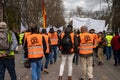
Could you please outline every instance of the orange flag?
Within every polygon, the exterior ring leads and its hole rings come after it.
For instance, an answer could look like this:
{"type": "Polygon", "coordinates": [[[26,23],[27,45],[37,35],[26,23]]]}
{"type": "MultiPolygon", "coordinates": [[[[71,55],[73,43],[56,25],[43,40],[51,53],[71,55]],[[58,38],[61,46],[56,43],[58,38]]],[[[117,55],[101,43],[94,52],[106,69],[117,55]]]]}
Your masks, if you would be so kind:
{"type": "Polygon", "coordinates": [[[42,11],[43,23],[43,28],[46,28],[46,12],[44,0],[42,0],[42,11]]]}

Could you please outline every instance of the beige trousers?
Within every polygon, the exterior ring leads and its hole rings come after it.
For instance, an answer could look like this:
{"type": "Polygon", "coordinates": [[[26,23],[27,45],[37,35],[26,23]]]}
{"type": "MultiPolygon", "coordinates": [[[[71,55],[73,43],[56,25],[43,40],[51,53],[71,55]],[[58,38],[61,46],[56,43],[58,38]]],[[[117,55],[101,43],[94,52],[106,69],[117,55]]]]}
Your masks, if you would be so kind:
{"type": "Polygon", "coordinates": [[[102,48],[98,48],[98,55],[99,61],[103,63],[103,57],[104,59],[103,53],[103,49],[102,48]]]}
{"type": "Polygon", "coordinates": [[[81,64],[82,68],[81,71],[82,69],[82,78],[85,79],[86,77],[91,78],[93,78],[93,65],[92,67],[93,63],[93,57],[81,57],[80,60],[81,58],[81,62],[82,66],[81,64]]]}

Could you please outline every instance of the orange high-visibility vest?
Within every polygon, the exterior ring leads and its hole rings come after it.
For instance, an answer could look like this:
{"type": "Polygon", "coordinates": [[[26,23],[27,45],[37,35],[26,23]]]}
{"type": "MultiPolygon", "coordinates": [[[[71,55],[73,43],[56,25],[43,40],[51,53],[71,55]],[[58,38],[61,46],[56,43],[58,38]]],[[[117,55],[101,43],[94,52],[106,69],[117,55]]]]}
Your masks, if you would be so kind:
{"type": "Polygon", "coordinates": [[[49,42],[49,36],[45,34],[43,34],[44,39],[45,38],[47,49],[46,48],[46,53],[50,53],[49,42]]]}
{"type": "Polygon", "coordinates": [[[43,46],[42,39],[42,35],[40,34],[32,34],[28,36],[27,39],[28,55],[28,58],[40,58],[44,56],[43,46]]]}
{"type": "Polygon", "coordinates": [[[27,36],[28,36],[32,33],[30,32],[25,32],[24,37],[24,42],[26,40],[27,36]]]}
{"type": "Polygon", "coordinates": [[[55,33],[49,34],[50,36],[51,45],[57,45],[58,43],[58,39],[57,32],[53,32],[55,33]]]}
{"type": "Polygon", "coordinates": [[[48,33],[48,35],[51,39],[51,33],[48,33]]]}
{"type": "Polygon", "coordinates": [[[98,41],[98,35],[94,33],[92,35],[94,40],[94,44],[93,47],[96,48],[98,41]]]}
{"type": "Polygon", "coordinates": [[[81,33],[80,36],[80,40],[81,40],[79,48],[79,53],[84,55],[85,53],[85,55],[88,54],[92,54],[93,52],[93,36],[89,33],[81,33]]]}
{"type": "MultiPolygon", "coordinates": [[[[74,45],[74,33],[70,33],[71,40],[73,45],[74,45]]],[[[61,41],[63,37],[64,37],[65,33],[61,33],[61,41]]],[[[71,52],[74,52],[74,48],[73,49],[72,47],[71,52]]],[[[60,46],[60,49],[62,49],[62,46],[60,46]]]]}
{"type": "Polygon", "coordinates": [[[98,37],[97,41],[98,43],[98,45],[101,41],[102,37],[100,37],[102,36],[98,37]]]}

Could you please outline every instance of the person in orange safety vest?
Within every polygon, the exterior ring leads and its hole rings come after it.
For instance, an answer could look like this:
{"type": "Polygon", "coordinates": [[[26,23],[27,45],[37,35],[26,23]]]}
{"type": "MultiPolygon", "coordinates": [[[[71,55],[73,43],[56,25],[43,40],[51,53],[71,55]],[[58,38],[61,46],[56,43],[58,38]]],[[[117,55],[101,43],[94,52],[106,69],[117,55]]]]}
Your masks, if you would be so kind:
{"type": "Polygon", "coordinates": [[[46,43],[46,47],[47,47],[45,54],[46,61],[45,62],[44,70],[43,71],[47,73],[49,73],[48,68],[49,61],[51,49],[51,44],[49,36],[48,37],[46,29],[42,29],[42,34],[45,39],[46,43]]]}
{"type": "Polygon", "coordinates": [[[93,46],[94,40],[94,39],[92,35],[92,33],[91,35],[88,31],[87,33],[88,28],[86,26],[82,26],[81,29],[81,34],[79,36],[79,53],[81,57],[80,60],[81,58],[81,64],[82,68],[81,66],[82,70],[81,68],[82,72],[82,75],[80,79],[80,80],[84,80],[88,75],[88,80],[93,80],[93,65],[92,67],[93,63],[93,52],[94,44],[93,46]]]}
{"type": "Polygon", "coordinates": [[[46,52],[46,43],[44,37],[43,38],[42,34],[38,34],[37,31],[37,26],[36,28],[34,24],[33,27],[31,29],[31,34],[28,36],[27,36],[25,44],[25,46],[27,50],[27,52],[25,54],[25,58],[27,58],[30,62],[31,68],[32,80],[40,80],[41,78],[41,73],[42,63],[42,59],[44,55],[44,52],[46,52]]]}
{"type": "Polygon", "coordinates": [[[51,43],[51,47],[50,60],[50,64],[53,64],[53,58],[54,60],[54,64],[57,60],[57,58],[58,50],[57,52],[58,46],[58,36],[57,32],[55,32],[53,28],[51,28],[48,34],[50,38],[51,43]]]}
{"type": "Polygon", "coordinates": [[[93,55],[93,67],[95,64],[95,59],[96,61],[98,47],[97,48],[98,39],[98,35],[96,34],[94,29],[90,29],[89,31],[92,35],[94,39],[94,43],[92,44],[94,44],[93,55]]]}

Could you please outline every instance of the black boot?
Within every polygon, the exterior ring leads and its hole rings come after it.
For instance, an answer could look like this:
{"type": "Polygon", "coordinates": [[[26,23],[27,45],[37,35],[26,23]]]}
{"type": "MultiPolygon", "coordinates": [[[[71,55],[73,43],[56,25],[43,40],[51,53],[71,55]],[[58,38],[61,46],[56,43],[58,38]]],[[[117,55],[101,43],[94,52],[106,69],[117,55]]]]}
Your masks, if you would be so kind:
{"type": "Polygon", "coordinates": [[[72,76],[68,76],[68,79],[66,80],[72,80],[72,76]]]}
{"type": "Polygon", "coordinates": [[[62,76],[59,76],[58,80],[62,80],[62,76]]]}

